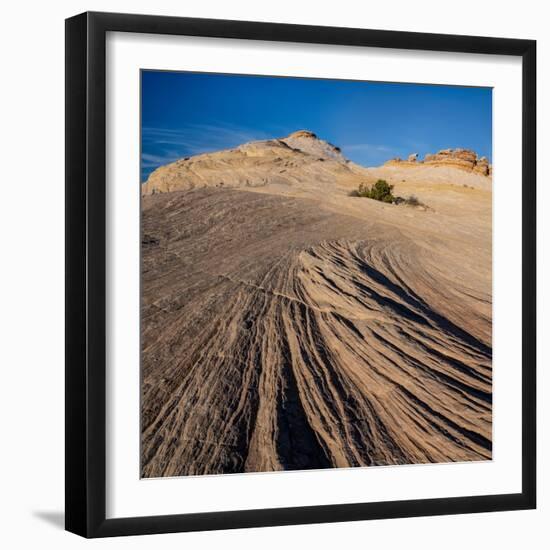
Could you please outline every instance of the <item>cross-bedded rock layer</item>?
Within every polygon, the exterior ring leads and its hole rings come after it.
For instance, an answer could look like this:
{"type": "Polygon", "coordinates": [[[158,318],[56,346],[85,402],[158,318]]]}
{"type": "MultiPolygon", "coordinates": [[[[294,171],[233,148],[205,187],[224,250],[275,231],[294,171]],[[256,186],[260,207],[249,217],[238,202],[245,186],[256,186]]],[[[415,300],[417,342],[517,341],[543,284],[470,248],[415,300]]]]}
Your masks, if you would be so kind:
{"type": "MultiPolygon", "coordinates": [[[[240,189],[207,188],[143,196],[142,235],[142,476],[152,477],[491,459],[492,438],[490,240],[490,203],[488,220],[468,208],[470,190],[451,191],[464,203],[464,219],[457,217],[452,227],[443,200],[434,211],[426,212],[338,194],[338,185],[318,199],[308,191],[315,182],[311,181],[295,196],[269,185],[260,192],[240,189]]],[[[434,201],[443,193],[440,183],[431,196],[434,201]]]]}

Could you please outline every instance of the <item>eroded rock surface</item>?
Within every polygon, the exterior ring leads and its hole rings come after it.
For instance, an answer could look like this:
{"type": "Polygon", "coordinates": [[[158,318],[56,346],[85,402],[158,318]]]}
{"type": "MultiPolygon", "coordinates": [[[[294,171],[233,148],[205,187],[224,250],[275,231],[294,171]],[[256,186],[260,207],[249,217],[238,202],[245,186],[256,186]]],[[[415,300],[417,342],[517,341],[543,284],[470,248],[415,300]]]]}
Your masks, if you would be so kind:
{"type": "Polygon", "coordinates": [[[226,188],[247,187],[257,187],[273,184],[291,186],[307,181],[315,181],[321,184],[330,183],[339,178],[357,178],[362,172],[362,168],[346,160],[338,147],[318,138],[311,132],[298,130],[285,138],[245,143],[237,148],[185,158],[161,167],[152,172],[142,190],[143,194],[149,194],[207,187],[222,187],[226,188]]]}
{"type": "Polygon", "coordinates": [[[491,189],[483,183],[487,178],[455,166],[421,166],[409,182],[410,169],[393,165],[365,170],[348,162],[335,147],[308,133],[299,132],[284,139],[245,145],[230,152],[192,158],[167,168],[171,183],[152,176],[142,199],[142,476],[153,477],[491,459],[492,403],[491,189]],[[357,182],[381,177],[395,183],[397,193],[414,193],[431,208],[427,211],[347,196],[357,182]],[[214,185],[222,170],[235,187],[214,185]],[[279,172],[285,162],[290,175],[279,172]]]}

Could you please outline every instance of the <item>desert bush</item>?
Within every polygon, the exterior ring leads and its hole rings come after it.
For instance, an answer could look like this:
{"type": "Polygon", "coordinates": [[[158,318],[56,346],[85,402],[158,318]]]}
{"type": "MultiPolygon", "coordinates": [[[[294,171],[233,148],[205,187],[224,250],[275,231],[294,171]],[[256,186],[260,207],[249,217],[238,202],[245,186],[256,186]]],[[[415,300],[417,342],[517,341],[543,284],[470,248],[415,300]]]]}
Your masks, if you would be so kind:
{"type": "Polygon", "coordinates": [[[370,188],[364,183],[361,183],[358,188],[350,193],[350,196],[369,198],[383,202],[389,203],[393,203],[396,199],[392,193],[393,185],[388,184],[386,180],[380,179],[370,188]]]}
{"type": "Polygon", "coordinates": [[[393,185],[388,184],[385,180],[379,178],[370,191],[370,198],[384,202],[391,203],[395,201],[395,198],[392,193],[393,185]]]}
{"type": "Polygon", "coordinates": [[[370,189],[365,183],[361,183],[358,188],[357,192],[358,196],[363,197],[370,198],[370,189]]]}
{"type": "Polygon", "coordinates": [[[380,179],[370,188],[365,183],[361,183],[357,189],[352,190],[348,195],[352,197],[360,197],[369,198],[387,203],[392,203],[398,205],[402,204],[415,207],[423,207],[427,209],[429,208],[416,197],[416,196],[412,194],[405,198],[400,196],[394,196],[392,192],[394,187],[393,185],[388,184],[386,180],[380,179]]]}

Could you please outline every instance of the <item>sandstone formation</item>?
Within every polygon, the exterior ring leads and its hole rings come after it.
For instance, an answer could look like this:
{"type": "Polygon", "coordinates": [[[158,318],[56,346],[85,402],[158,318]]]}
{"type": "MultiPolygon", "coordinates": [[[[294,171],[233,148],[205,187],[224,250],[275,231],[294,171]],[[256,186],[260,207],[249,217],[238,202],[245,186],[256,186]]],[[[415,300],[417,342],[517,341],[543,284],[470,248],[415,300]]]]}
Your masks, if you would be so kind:
{"type": "Polygon", "coordinates": [[[142,202],[142,291],[141,314],[142,368],[141,403],[142,447],[141,474],[151,477],[458,461],[486,460],[492,457],[491,179],[455,164],[418,163],[417,170],[396,164],[367,170],[347,161],[337,148],[303,130],[283,139],[246,144],[233,150],[194,157],[156,170],[145,186],[142,202]],[[431,209],[423,210],[348,196],[358,183],[385,177],[400,195],[414,194],[431,209]]]}
{"type": "Polygon", "coordinates": [[[476,158],[476,162],[473,168],[473,171],[480,174],[485,176],[490,175],[491,175],[492,171],[492,168],[488,161],[487,157],[482,157],[477,159],[476,158]]]}
{"type": "Polygon", "coordinates": [[[392,165],[403,165],[412,164],[416,165],[417,163],[437,167],[449,167],[458,168],[467,171],[472,171],[483,176],[487,176],[491,175],[491,167],[486,157],[478,157],[474,151],[467,149],[458,149],[445,149],[433,154],[426,154],[424,160],[418,162],[418,153],[411,154],[406,161],[396,158],[389,161],[385,164],[392,165]]]}
{"type": "Polygon", "coordinates": [[[247,143],[234,149],[200,155],[180,160],[159,168],[152,173],[143,188],[143,193],[166,192],[204,187],[222,187],[226,188],[263,186],[269,184],[294,185],[306,180],[315,180],[320,184],[333,182],[335,178],[351,177],[362,169],[345,160],[339,148],[319,139],[311,132],[302,130],[291,134],[285,138],[247,143]]]}

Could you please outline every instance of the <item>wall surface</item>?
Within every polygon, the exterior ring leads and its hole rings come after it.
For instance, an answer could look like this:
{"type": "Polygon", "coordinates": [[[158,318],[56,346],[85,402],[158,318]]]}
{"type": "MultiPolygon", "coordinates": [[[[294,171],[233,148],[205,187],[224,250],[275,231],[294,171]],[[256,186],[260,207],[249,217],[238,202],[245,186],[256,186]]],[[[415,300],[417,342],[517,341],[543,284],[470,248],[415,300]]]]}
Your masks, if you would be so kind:
{"type": "Polygon", "coordinates": [[[549,150],[550,41],[543,3],[533,0],[518,3],[466,1],[451,5],[438,1],[398,1],[373,3],[344,0],[329,3],[286,0],[271,2],[204,0],[192,3],[163,0],[154,2],[113,0],[34,2],[21,0],[3,6],[1,42],[0,121],[3,189],[0,204],[0,228],[2,259],[0,275],[0,361],[3,375],[0,402],[1,443],[0,466],[3,477],[0,493],[2,525],[0,539],[4,548],[79,548],[95,546],[110,548],[291,548],[343,548],[350,547],[434,549],[523,548],[548,548],[550,536],[550,485],[546,467],[550,460],[548,429],[550,406],[544,395],[550,379],[545,369],[550,359],[543,335],[548,332],[549,288],[541,285],[550,268],[549,250],[543,246],[550,234],[550,221],[543,208],[550,196],[546,182],[550,175],[544,152],[549,150]],[[64,18],[86,10],[111,11],[326,25],[538,39],[539,101],[539,452],[539,509],[535,511],[384,521],[129,538],[88,542],[62,531],[63,517],[64,261],[64,18]]]}

